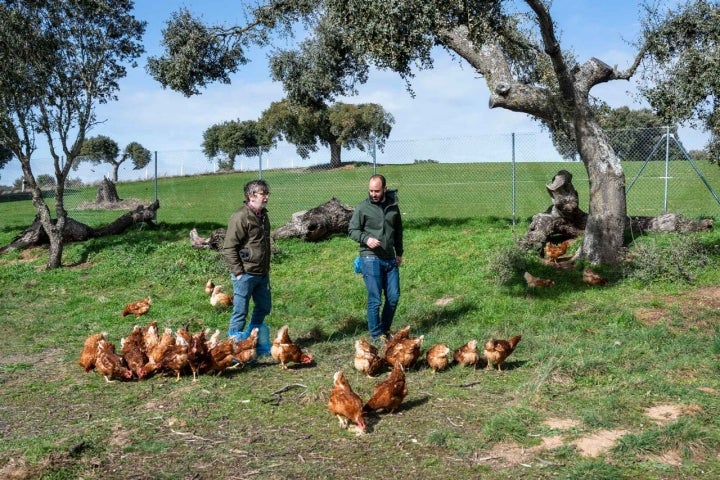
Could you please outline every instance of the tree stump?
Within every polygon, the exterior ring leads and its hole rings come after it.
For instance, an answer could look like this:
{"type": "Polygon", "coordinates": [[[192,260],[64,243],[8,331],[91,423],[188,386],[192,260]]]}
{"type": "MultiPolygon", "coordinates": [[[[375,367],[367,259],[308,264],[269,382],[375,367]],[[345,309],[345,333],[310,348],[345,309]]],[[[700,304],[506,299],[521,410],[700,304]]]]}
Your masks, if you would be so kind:
{"type": "Polygon", "coordinates": [[[305,241],[316,242],[327,239],[334,234],[340,233],[347,234],[350,220],[354,211],[353,207],[341,204],[337,198],[333,197],[330,201],[306,211],[300,211],[293,214],[289,223],[273,231],[271,235],[273,239],[282,238],[299,238],[305,241]]]}
{"type": "Polygon", "coordinates": [[[95,202],[98,204],[109,203],[116,203],[121,201],[118,195],[115,183],[108,179],[109,178],[104,178],[100,184],[98,188],[95,202]]]}
{"type": "Polygon", "coordinates": [[[560,170],[553,178],[550,184],[545,185],[553,204],[544,212],[534,215],[528,230],[522,243],[526,248],[542,251],[545,244],[549,239],[557,242],[571,238],[576,238],[583,233],[586,225],[588,214],[579,208],[579,196],[572,183],[572,174],[565,170],[560,170]]]}
{"type": "Polygon", "coordinates": [[[210,237],[201,237],[196,228],[193,228],[189,234],[192,247],[198,249],[208,249],[219,250],[222,246],[224,242],[224,238],[227,230],[223,228],[219,228],[213,231],[210,237]]]}
{"type": "MultiPolygon", "coordinates": [[[[549,240],[555,243],[572,238],[576,238],[584,233],[588,215],[578,207],[579,203],[578,193],[572,184],[572,174],[564,170],[560,170],[546,186],[548,192],[552,200],[552,205],[544,212],[534,215],[525,237],[520,242],[521,246],[528,249],[532,249],[542,253],[545,245],[549,240]]],[[[694,220],[685,218],[680,215],[672,213],[665,213],[655,217],[643,216],[626,218],[625,229],[637,234],[650,233],[667,233],[674,232],[679,233],[698,232],[712,230],[713,226],[713,219],[694,220]]],[[[576,257],[582,251],[578,250],[576,257]]]]}

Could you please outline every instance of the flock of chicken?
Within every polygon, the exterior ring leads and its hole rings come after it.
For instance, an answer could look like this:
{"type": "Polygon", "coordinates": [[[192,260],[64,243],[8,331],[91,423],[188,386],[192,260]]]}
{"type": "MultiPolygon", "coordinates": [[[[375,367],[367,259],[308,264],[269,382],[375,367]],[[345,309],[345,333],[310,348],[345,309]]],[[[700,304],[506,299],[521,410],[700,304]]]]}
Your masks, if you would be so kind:
{"type": "MultiPolygon", "coordinates": [[[[86,339],[78,361],[86,373],[95,370],[109,382],[116,380],[141,380],[154,373],[169,372],[174,374],[178,381],[183,373],[191,373],[195,381],[199,374],[210,373],[219,374],[227,369],[242,366],[256,360],[257,354],[258,328],[253,329],[247,339],[236,341],[233,337],[220,342],[220,330],[216,329],[214,333],[207,329],[192,334],[185,328],[178,329],[174,334],[169,327],[159,336],[157,322],[153,321],[144,326],[135,325],[127,337],[121,339],[121,350],[119,354],[114,344],[108,340],[106,332],[93,334],[86,339]]],[[[289,363],[311,363],[313,359],[312,355],[306,353],[290,339],[287,326],[283,326],[279,330],[271,346],[271,356],[285,369],[289,363]]]]}
{"type": "Polygon", "coordinates": [[[192,334],[185,328],[180,328],[174,333],[167,327],[160,336],[157,323],[154,321],[143,327],[136,325],[127,337],[121,339],[121,352],[117,353],[115,345],[108,340],[106,332],[90,335],[86,340],[78,361],[87,373],[94,369],[109,382],[119,379],[142,379],[156,372],[173,372],[178,380],[183,372],[191,372],[195,380],[200,373],[218,373],[235,365],[248,363],[255,358],[258,332],[255,328],[247,340],[235,342],[232,338],[219,342],[220,330],[211,334],[208,329],[192,334]]]}
{"type": "MultiPolygon", "coordinates": [[[[90,335],[85,341],[82,351],[77,361],[86,373],[95,370],[109,383],[118,380],[141,380],[155,373],[172,373],[178,381],[183,373],[191,373],[194,381],[202,373],[220,374],[227,369],[244,366],[257,358],[258,328],[253,329],[247,339],[237,341],[231,337],[223,341],[219,341],[220,331],[207,329],[191,334],[186,327],[174,331],[166,327],[161,335],[156,320],[144,326],[135,325],[127,337],[121,339],[120,353],[104,332],[90,335]]],[[[369,399],[365,402],[355,393],[341,370],[335,373],[328,403],[329,412],[338,418],[341,427],[350,428],[351,422],[360,434],[366,430],[364,415],[369,412],[380,411],[395,412],[408,394],[405,371],[416,365],[420,358],[424,336],[411,337],[408,325],[387,339],[382,353],[366,339],[360,338],[355,343],[354,368],[372,378],[386,368],[392,369],[387,379],[378,383],[369,399]]],[[[503,363],[515,349],[522,336],[518,335],[507,340],[490,339],[485,344],[482,352],[478,351],[478,340],[472,340],[453,351],[444,344],[435,344],[424,353],[427,364],[434,372],[446,369],[453,365],[479,367],[483,358],[488,370],[494,365],[501,372],[503,363]]],[[[285,370],[290,363],[310,364],[314,358],[292,341],[289,335],[289,327],[285,325],[279,329],[271,347],[271,356],[285,370]]],[[[232,306],[232,296],[222,293],[222,287],[208,280],[204,288],[212,306],[232,306]]],[[[149,312],[152,303],[151,296],[125,305],[121,316],[133,315],[137,318],[149,312]]]]}
{"type": "MultiPolygon", "coordinates": [[[[569,239],[557,244],[548,241],[544,247],[544,256],[547,262],[557,267],[559,258],[566,253],[568,246],[574,242],[574,239],[569,239]]],[[[543,278],[533,275],[526,271],[523,276],[529,288],[537,289],[555,286],[555,280],[543,278]]],[[[589,286],[604,286],[608,284],[607,280],[588,267],[583,268],[583,282],[589,286]]]]}
{"type": "MultiPolygon", "coordinates": [[[[153,321],[144,326],[135,325],[127,337],[121,339],[121,349],[119,354],[114,344],[108,340],[106,333],[95,333],[86,339],[78,363],[86,373],[95,370],[109,382],[116,380],[141,380],[154,373],[173,373],[178,381],[183,373],[191,372],[195,381],[199,374],[208,373],[220,374],[225,370],[253,362],[257,356],[258,328],[253,329],[247,339],[236,341],[233,337],[219,341],[220,331],[207,329],[192,334],[184,327],[173,333],[169,327],[159,334],[157,322],[153,321]]],[[[420,360],[424,336],[411,337],[409,325],[388,338],[381,355],[379,349],[362,337],[355,341],[354,368],[372,378],[384,369],[391,368],[388,378],[376,385],[370,398],[365,402],[354,392],[342,370],[335,372],[328,402],[329,412],[338,418],[341,428],[356,428],[359,434],[366,430],[364,415],[369,412],[380,411],[395,412],[408,394],[405,372],[420,360]]],[[[478,340],[472,340],[453,351],[444,344],[436,344],[425,352],[425,362],[435,372],[446,369],[453,365],[479,367],[483,358],[487,369],[492,369],[493,363],[500,372],[503,364],[523,337],[518,335],[506,340],[492,338],[485,343],[482,352],[478,351],[478,340]]],[[[292,341],[289,335],[289,327],[285,325],[279,329],[271,347],[271,356],[285,370],[290,363],[310,364],[314,358],[292,341]]],[[[233,297],[223,292],[222,287],[208,280],[204,288],[212,306],[227,307],[232,305],[233,297]]],[[[133,315],[137,318],[147,313],[152,305],[151,296],[128,304],[123,310],[122,316],[133,315]]],[[[559,244],[547,243],[544,250],[546,259],[556,265],[572,240],[567,240],[559,244]]],[[[555,285],[554,280],[539,278],[525,271],[524,277],[529,288],[543,288],[555,285]]],[[[606,285],[607,281],[588,268],[583,270],[583,280],[589,285],[606,285]]]]}
{"type": "MultiPolygon", "coordinates": [[[[369,399],[363,403],[359,396],[354,392],[342,371],[337,371],[334,375],[334,380],[328,403],[329,412],[337,417],[342,428],[349,428],[352,422],[359,433],[364,432],[366,427],[364,413],[380,410],[390,412],[397,410],[408,393],[405,371],[416,364],[421,356],[421,347],[425,336],[411,337],[409,325],[394,334],[387,342],[381,355],[376,347],[363,338],[356,340],[355,347],[354,367],[370,378],[386,367],[393,367],[387,379],[378,383],[369,399]]],[[[445,344],[437,344],[428,349],[425,355],[425,359],[429,367],[435,372],[446,369],[453,364],[477,368],[484,356],[487,369],[491,369],[494,363],[500,372],[503,362],[515,349],[522,336],[518,335],[507,340],[490,339],[485,343],[482,355],[478,350],[478,341],[472,340],[452,352],[445,344]]]]}

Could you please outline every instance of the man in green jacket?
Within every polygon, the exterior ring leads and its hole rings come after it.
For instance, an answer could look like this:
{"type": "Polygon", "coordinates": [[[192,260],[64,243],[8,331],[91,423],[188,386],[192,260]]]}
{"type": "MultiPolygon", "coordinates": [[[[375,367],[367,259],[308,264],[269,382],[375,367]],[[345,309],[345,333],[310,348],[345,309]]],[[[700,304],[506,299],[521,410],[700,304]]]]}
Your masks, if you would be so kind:
{"type": "Polygon", "coordinates": [[[369,197],[357,206],[349,223],[349,237],[360,244],[361,269],[368,296],[367,307],[368,328],[373,341],[387,339],[391,335],[390,330],[400,296],[399,273],[398,267],[402,263],[403,249],[403,228],[396,190],[387,190],[385,178],[381,175],[374,175],[369,179],[369,197]],[[382,306],[382,294],[386,300],[382,306]]]}
{"type": "Polygon", "coordinates": [[[261,179],[248,182],[244,188],[245,202],[230,218],[223,245],[222,254],[230,270],[233,284],[233,309],[230,319],[228,336],[240,340],[247,338],[254,327],[259,329],[258,337],[257,354],[261,356],[270,354],[270,346],[269,329],[264,320],[271,310],[270,267],[271,248],[270,233],[270,223],[266,207],[270,193],[268,183],[261,179]],[[245,323],[251,298],[255,302],[249,325],[245,330],[245,323]]]}

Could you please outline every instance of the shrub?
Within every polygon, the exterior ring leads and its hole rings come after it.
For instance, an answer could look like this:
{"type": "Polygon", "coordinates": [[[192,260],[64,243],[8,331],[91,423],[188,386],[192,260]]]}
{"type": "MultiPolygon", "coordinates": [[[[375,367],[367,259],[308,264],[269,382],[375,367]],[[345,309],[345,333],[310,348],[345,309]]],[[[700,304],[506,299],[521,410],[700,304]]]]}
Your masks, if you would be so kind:
{"type": "Polygon", "coordinates": [[[673,282],[693,282],[699,270],[713,263],[709,250],[698,238],[688,235],[673,237],[667,244],[661,244],[656,241],[635,245],[628,257],[630,261],[625,264],[624,275],[629,278],[638,280],[642,282],[648,282],[661,280],[673,282]]]}

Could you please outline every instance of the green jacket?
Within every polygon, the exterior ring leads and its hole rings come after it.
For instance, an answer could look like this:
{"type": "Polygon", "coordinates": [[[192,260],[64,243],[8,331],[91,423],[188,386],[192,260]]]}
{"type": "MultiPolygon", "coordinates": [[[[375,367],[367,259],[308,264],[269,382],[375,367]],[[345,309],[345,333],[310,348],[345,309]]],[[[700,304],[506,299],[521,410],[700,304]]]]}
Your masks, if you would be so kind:
{"type": "Polygon", "coordinates": [[[258,215],[245,203],[241,208],[234,212],[229,221],[221,252],[232,274],[236,276],[245,273],[260,275],[268,274],[270,270],[271,244],[270,236],[271,228],[266,208],[258,215]]]}
{"type": "Polygon", "coordinates": [[[360,244],[360,256],[375,256],[385,259],[390,259],[403,256],[403,229],[401,215],[398,204],[397,190],[387,190],[385,196],[385,201],[381,204],[375,204],[371,202],[369,197],[357,206],[351,218],[349,225],[349,237],[360,244]],[[364,242],[370,237],[374,237],[381,241],[382,246],[371,250],[364,242]]]}

